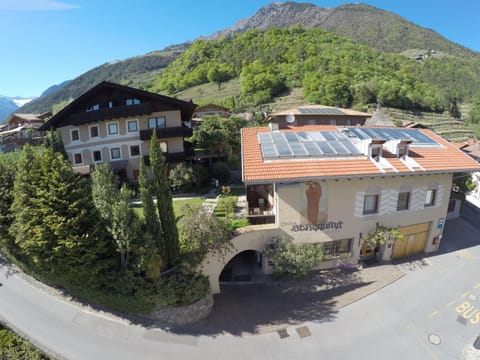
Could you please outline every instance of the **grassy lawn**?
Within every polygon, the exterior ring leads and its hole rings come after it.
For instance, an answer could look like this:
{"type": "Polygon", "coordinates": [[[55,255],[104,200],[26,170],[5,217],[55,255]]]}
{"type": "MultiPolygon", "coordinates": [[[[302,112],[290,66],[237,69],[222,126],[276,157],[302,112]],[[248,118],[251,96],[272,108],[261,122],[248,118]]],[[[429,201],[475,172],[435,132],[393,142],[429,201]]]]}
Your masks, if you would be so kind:
{"type": "MultiPolygon", "coordinates": [[[[182,215],[181,210],[184,205],[189,204],[193,206],[197,205],[201,205],[205,200],[205,198],[201,197],[197,197],[199,198],[181,199],[177,200],[173,199],[173,205],[175,217],[178,218],[182,215]]],[[[133,204],[132,207],[135,212],[140,219],[144,219],[143,208],[141,204],[133,204]]]]}

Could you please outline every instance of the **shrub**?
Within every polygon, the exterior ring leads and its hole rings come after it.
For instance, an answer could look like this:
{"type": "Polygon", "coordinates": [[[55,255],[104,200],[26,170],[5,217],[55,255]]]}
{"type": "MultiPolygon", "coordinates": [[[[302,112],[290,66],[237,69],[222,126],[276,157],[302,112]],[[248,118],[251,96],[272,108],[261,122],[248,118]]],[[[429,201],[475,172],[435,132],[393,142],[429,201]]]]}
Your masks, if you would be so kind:
{"type": "Polygon", "coordinates": [[[281,275],[290,275],[296,277],[304,276],[322,261],[323,257],[323,246],[320,244],[295,244],[290,238],[282,237],[274,238],[267,246],[263,253],[273,264],[276,274],[281,275]]]}

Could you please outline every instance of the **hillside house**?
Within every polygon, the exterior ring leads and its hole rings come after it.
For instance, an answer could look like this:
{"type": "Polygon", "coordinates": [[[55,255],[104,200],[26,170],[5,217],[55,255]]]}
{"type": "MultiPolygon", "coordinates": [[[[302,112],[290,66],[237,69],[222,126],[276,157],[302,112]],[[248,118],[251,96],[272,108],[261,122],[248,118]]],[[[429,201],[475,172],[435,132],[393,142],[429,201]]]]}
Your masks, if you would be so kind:
{"type": "Polygon", "coordinates": [[[14,151],[22,148],[26,144],[38,145],[44,140],[39,129],[44,123],[45,119],[52,115],[49,111],[41,114],[31,114],[15,113],[10,116],[4,126],[0,130],[0,152],[14,151]]]}
{"type": "Polygon", "coordinates": [[[56,114],[39,129],[44,131],[54,129],[61,135],[68,157],[75,171],[88,175],[94,165],[100,163],[107,163],[121,176],[136,183],[139,173],[139,158],[144,157],[148,161],[150,141],[154,130],[168,163],[182,162],[193,155],[193,148],[183,139],[192,135],[192,129],[183,125],[190,121],[196,105],[190,101],[185,101],[105,81],[100,83],[80,96],[56,114]]]}
{"type": "Polygon", "coordinates": [[[286,128],[292,126],[317,125],[328,125],[361,126],[365,124],[366,120],[372,116],[372,114],[352,110],[321,105],[305,105],[296,108],[274,112],[269,115],[264,121],[276,124],[281,128],[286,128]]]}

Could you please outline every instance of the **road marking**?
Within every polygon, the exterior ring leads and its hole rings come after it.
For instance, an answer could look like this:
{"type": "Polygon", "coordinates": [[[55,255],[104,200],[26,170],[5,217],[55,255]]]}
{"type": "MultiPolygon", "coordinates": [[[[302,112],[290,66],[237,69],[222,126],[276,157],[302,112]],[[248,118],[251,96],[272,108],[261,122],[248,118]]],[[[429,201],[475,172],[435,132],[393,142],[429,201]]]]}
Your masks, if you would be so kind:
{"type": "Polygon", "coordinates": [[[412,322],[405,327],[408,331],[416,340],[427,352],[430,356],[430,358],[434,360],[438,360],[439,358],[436,353],[432,350],[425,340],[420,337],[415,331],[415,326],[412,322]]]}
{"type": "Polygon", "coordinates": [[[468,322],[473,325],[476,325],[480,323],[480,309],[479,309],[474,306],[468,301],[464,301],[464,302],[458,305],[455,309],[456,312],[466,319],[470,321],[468,322]]]}
{"type": "Polygon", "coordinates": [[[447,304],[446,303],[446,307],[450,307],[452,305],[456,303],[456,301],[454,300],[452,301],[447,304]]]}
{"type": "Polygon", "coordinates": [[[437,310],[436,310],[432,312],[428,315],[431,319],[432,318],[439,314],[441,312],[437,310]]]}
{"type": "Polygon", "coordinates": [[[474,289],[476,289],[480,288],[480,283],[477,283],[474,287],[474,289]]]}

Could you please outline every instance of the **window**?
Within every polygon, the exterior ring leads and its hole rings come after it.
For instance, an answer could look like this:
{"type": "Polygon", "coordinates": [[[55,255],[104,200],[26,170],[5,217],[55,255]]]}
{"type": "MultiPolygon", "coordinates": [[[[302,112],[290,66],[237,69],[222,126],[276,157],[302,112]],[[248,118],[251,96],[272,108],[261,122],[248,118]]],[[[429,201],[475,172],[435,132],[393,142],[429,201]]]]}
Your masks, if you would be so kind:
{"type": "Polygon", "coordinates": [[[91,106],[90,106],[85,110],[88,112],[95,111],[100,109],[100,105],[99,104],[95,104],[91,106]]]}
{"type": "Polygon", "coordinates": [[[95,162],[101,162],[102,160],[102,155],[100,150],[96,150],[92,152],[93,160],[95,162]]]}
{"type": "Polygon", "coordinates": [[[121,153],[120,148],[116,147],[117,148],[112,148],[110,149],[111,159],[113,160],[122,158],[121,157],[121,153]]]}
{"type": "Polygon", "coordinates": [[[425,206],[431,206],[435,205],[436,195],[436,189],[428,189],[426,193],[425,202],[425,206]]]}
{"type": "Polygon", "coordinates": [[[341,239],[343,240],[330,241],[322,243],[323,244],[324,258],[325,260],[332,259],[338,257],[346,257],[350,255],[351,251],[352,239],[341,239]]]}
{"type": "Polygon", "coordinates": [[[364,202],[363,213],[364,215],[373,214],[377,213],[378,211],[379,195],[377,194],[375,195],[365,195],[364,202]]]}
{"type": "Polygon", "coordinates": [[[130,120],[132,121],[128,121],[127,124],[128,132],[134,132],[138,131],[138,127],[137,120],[130,120]]]}
{"type": "Polygon", "coordinates": [[[165,128],[166,124],[166,120],[165,117],[157,117],[153,118],[149,118],[148,123],[149,130],[150,129],[159,128],[165,128]]]}
{"type": "Polygon", "coordinates": [[[401,192],[398,194],[397,205],[397,211],[406,210],[410,209],[409,208],[410,194],[410,192],[401,192]]]}
{"type": "Polygon", "coordinates": [[[109,135],[119,134],[118,133],[118,123],[109,123],[108,126],[108,131],[109,135]]]}
{"type": "Polygon", "coordinates": [[[74,164],[81,164],[83,163],[82,154],[80,153],[75,153],[74,156],[74,164]]]}
{"type": "Polygon", "coordinates": [[[380,161],[380,158],[382,154],[382,147],[377,145],[375,146],[371,146],[370,152],[371,158],[375,160],[376,161],[380,161]]]}
{"type": "Polygon", "coordinates": [[[95,138],[99,136],[99,130],[97,125],[93,126],[92,126],[89,128],[90,132],[90,138],[95,138]]]}
{"type": "Polygon", "coordinates": [[[130,148],[130,157],[137,157],[141,155],[140,152],[140,146],[138,145],[131,145],[130,148]]]}
{"type": "Polygon", "coordinates": [[[136,98],[132,99],[127,99],[126,101],[126,105],[128,106],[138,104],[142,103],[141,102],[139,99],[135,99],[136,98]]]}
{"type": "Polygon", "coordinates": [[[71,139],[72,143],[74,141],[78,141],[80,140],[79,133],[79,129],[72,129],[71,132],[71,139]]]}
{"type": "Polygon", "coordinates": [[[404,144],[399,144],[398,147],[398,154],[399,158],[403,158],[407,157],[408,153],[408,145],[404,144]]]}

